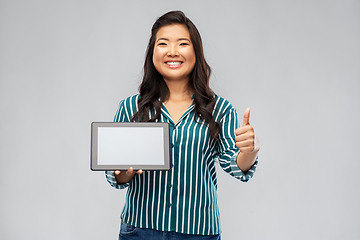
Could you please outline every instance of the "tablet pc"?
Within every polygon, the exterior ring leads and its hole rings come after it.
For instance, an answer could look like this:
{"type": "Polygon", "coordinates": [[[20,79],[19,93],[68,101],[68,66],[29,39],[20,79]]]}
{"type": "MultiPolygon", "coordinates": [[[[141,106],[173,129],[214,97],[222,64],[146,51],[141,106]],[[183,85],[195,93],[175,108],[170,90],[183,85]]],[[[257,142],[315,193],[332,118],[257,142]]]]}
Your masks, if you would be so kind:
{"type": "Polygon", "coordinates": [[[91,127],[91,170],[128,170],[129,167],[133,167],[136,170],[170,170],[170,130],[169,123],[139,122],[92,122],[91,127]]]}

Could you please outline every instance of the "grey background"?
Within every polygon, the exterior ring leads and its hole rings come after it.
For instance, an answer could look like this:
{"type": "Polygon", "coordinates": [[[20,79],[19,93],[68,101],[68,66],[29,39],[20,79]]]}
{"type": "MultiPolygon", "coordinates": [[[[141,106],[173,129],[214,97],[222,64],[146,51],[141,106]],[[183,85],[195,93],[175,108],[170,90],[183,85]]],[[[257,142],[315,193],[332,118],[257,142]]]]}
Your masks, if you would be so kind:
{"type": "Polygon", "coordinates": [[[140,1],[102,0],[49,1],[43,0],[21,1],[1,0],[0,5],[0,188],[0,238],[9,240],[20,239],[116,239],[125,192],[112,189],[106,182],[103,173],[89,171],[90,122],[95,121],[111,121],[121,99],[136,93],[140,81],[145,50],[153,22],[166,11],[177,9],[183,10],[196,25],[202,34],[207,60],[214,70],[211,85],[214,91],[231,101],[238,110],[240,123],[246,107],[252,108],[250,121],[261,141],[260,163],[255,177],[248,183],[242,183],[228,176],[219,168],[219,201],[224,239],[360,239],[360,166],[358,152],[360,128],[359,100],[360,86],[360,2],[356,0],[248,1],[140,1]]]}

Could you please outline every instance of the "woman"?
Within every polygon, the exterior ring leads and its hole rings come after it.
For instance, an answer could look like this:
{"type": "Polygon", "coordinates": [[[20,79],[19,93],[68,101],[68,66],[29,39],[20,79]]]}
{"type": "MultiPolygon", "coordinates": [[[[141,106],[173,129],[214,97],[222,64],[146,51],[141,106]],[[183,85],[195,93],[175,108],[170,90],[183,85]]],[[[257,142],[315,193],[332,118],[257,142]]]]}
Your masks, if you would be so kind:
{"type": "Polygon", "coordinates": [[[161,16],[153,25],[145,59],[143,80],[140,86],[140,94],[127,98],[120,102],[114,121],[119,122],[137,121],[142,122],[168,122],[170,126],[172,149],[172,168],[168,171],[135,171],[131,168],[127,171],[106,171],[106,178],[113,187],[120,189],[128,187],[126,202],[121,215],[122,220],[119,239],[169,239],[220,239],[220,216],[217,203],[217,183],[215,165],[216,159],[227,173],[243,181],[248,181],[252,176],[257,165],[256,157],[259,150],[255,145],[255,133],[249,122],[250,109],[245,110],[243,126],[239,128],[236,111],[228,101],[214,94],[209,87],[210,67],[205,61],[200,34],[193,23],[181,11],[172,11],[161,16]]]}

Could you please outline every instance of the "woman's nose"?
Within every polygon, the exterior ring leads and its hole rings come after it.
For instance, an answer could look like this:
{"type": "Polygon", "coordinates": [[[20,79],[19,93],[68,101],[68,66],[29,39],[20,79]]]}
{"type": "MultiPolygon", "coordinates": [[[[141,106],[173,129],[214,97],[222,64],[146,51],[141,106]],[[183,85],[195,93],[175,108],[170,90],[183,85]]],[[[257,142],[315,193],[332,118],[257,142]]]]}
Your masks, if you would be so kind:
{"type": "Polygon", "coordinates": [[[176,56],[177,56],[179,55],[177,46],[176,45],[172,45],[172,47],[171,45],[168,52],[168,56],[173,56],[171,57],[176,56]]]}

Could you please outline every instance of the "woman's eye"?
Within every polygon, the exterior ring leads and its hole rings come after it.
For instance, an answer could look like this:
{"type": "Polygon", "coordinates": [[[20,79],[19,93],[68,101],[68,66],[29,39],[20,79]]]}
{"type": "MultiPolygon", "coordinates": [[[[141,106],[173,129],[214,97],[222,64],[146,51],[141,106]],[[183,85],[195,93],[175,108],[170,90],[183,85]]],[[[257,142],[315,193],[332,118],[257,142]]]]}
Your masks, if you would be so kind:
{"type": "Polygon", "coordinates": [[[166,43],[160,43],[157,45],[166,45],[166,43]]]}
{"type": "Polygon", "coordinates": [[[180,43],[181,46],[190,45],[188,43],[184,42],[185,43],[180,43]]]}

